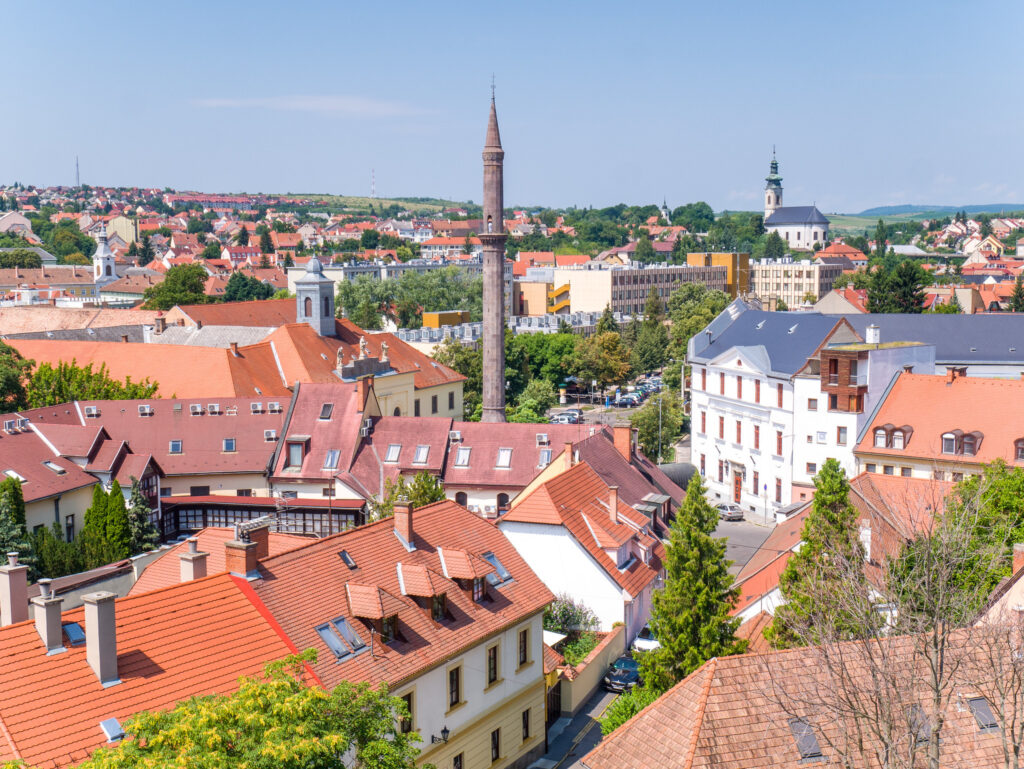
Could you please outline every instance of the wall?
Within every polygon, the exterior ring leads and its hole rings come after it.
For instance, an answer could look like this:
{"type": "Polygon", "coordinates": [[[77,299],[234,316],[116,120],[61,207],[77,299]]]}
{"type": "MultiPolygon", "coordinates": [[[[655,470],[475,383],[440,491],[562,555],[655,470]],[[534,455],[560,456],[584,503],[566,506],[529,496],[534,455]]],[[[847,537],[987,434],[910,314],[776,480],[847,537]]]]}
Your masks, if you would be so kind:
{"type": "Polygon", "coordinates": [[[547,295],[550,285],[542,282],[515,281],[519,303],[516,314],[528,316],[541,316],[547,313],[548,300],[547,295]]]}
{"type": "Polygon", "coordinates": [[[59,496],[59,511],[55,520],[54,496],[32,502],[26,501],[26,528],[30,533],[36,526],[43,525],[50,527],[57,519],[63,533],[65,529],[65,518],[69,515],[75,515],[75,531],[76,535],[81,532],[84,525],[84,512],[92,504],[93,485],[88,486],[65,493],[59,496]]]}
{"type": "Polygon", "coordinates": [[[586,311],[593,312],[602,312],[611,301],[611,270],[591,270],[559,268],[553,270],[553,286],[561,286],[567,283],[570,285],[570,312],[576,312],[586,311]]]}
{"type": "Polygon", "coordinates": [[[569,533],[563,526],[536,524],[499,520],[498,526],[531,568],[554,594],[565,593],[594,611],[600,622],[600,630],[610,631],[614,622],[625,622],[624,592],[569,533]]]}
{"type": "Polygon", "coordinates": [[[580,665],[575,668],[575,677],[570,681],[567,677],[563,677],[562,688],[562,715],[575,715],[586,703],[590,697],[602,683],[603,678],[613,661],[624,653],[626,648],[626,635],[624,626],[618,626],[608,633],[580,665]]]}
{"type": "Polygon", "coordinates": [[[254,496],[269,496],[269,487],[265,473],[265,468],[260,468],[260,472],[240,473],[208,474],[196,474],[168,476],[160,479],[160,490],[171,488],[170,496],[190,496],[190,486],[209,486],[211,495],[222,495],[235,496],[239,489],[251,489],[254,496]]]}

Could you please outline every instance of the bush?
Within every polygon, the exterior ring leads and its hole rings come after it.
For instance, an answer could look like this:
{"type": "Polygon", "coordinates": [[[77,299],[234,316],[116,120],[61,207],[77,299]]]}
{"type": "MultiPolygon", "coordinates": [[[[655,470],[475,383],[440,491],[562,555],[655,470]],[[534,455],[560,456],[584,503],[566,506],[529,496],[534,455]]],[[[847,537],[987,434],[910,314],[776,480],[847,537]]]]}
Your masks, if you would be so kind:
{"type": "Polygon", "coordinates": [[[593,650],[599,642],[599,639],[595,633],[588,631],[579,634],[567,641],[562,646],[562,654],[567,664],[575,666],[580,664],[593,650]]]}
{"type": "Polygon", "coordinates": [[[645,686],[637,686],[620,696],[610,705],[601,721],[601,734],[606,736],[630,719],[648,705],[658,699],[659,693],[645,686]]]}
{"type": "Polygon", "coordinates": [[[553,603],[545,610],[543,624],[545,629],[557,632],[566,633],[592,631],[598,628],[599,622],[594,612],[581,602],[577,602],[570,596],[566,594],[559,594],[553,603]]]}

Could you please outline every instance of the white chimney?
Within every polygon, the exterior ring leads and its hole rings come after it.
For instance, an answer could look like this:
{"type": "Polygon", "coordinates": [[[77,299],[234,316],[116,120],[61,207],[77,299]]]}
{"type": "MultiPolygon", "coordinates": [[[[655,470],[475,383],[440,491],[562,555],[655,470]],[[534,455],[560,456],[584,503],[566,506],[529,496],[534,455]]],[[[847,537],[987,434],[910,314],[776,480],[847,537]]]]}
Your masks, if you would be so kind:
{"type": "Polygon", "coordinates": [[[82,596],[85,614],[86,652],[88,663],[103,686],[107,687],[120,683],[117,667],[117,650],[115,616],[115,594],[107,591],[100,591],[82,596]]]}
{"type": "Polygon", "coordinates": [[[18,552],[7,552],[8,563],[0,568],[0,626],[6,626],[28,620],[27,566],[18,564],[18,552]]]}
{"type": "Polygon", "coordinates": [[[207,561],[208,553],[198,551],[197,547],[198,541],[196,537],[191,537],[187,539],[188,545],[188,550],[179,555],[180,563],[180,578],[181,582],[187,582],[207,576],[207,561]]]}
{"type": "Polygon", "coordinates": [[[66,650],[63,644],[62,635],[61,608],[63,600],[52,593],[50,578],[42,578],[38,582],[41,591],[39,596],[33,598],[35,627],[44,644],[48,656],[60,653],[66,650]]]}
{"type": "Polygon", "coordinates": [[[880,344],[880,330],[878,326],[873,323],[866,328],[866,343],[871,344],[880,344]]]}

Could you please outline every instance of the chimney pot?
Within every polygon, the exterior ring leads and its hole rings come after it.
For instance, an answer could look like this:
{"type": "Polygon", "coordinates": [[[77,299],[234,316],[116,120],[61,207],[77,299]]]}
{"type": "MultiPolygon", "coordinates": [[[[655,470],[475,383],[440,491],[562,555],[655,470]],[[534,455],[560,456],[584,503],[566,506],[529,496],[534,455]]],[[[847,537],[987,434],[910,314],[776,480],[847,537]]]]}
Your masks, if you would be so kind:
{"type": "Polygon", "coordinates": [[[51,587],[51,580],[47,578],[39,579],[41,595],[31,600],[34,607],[34,619],[36,630],[45,646],[47,655],[57,654],[65,650],[62,638],[61,609],[63,599],[54,596],[51,587]]]}
{"type": "Polygon", "coordinates": [[[88,663],[103,686],[107,687],[120,683],[118,676],[115,610],[116,594],[106,591],[99,591],[82,596],[85,614],[86,652],[88,663]]]}
{"type": "Polygon", "coordinates": [[[6,626],[27,620],[28,616],[27,574],[28,566],[18,564],[18,556],[16,552],[8,553],[8,564],[0,568],[0,626],[6,626]]]}
{"type": "Polygon", "coordinates": [[[903,371],[906,373],[913,373],[914,365],[909,363],[903,365],[903,371]]]}
{"type": "Polygon", "coordinates": [[[616,524],[618,523],[618,496],[619,488],[617,485],[609,486],[609,510],[611,521],[616,524]]]}
{"type": "Polygon", "coordinates": [[[413,526],[413,507],[410,501],[404,497],[394,502],[394,524],[395,530],[404,542],[411,547],[413,546],[414,531],[413,526]]]}
{"type": "Polygon", "coordinates": [[[1015,543],[1013,549],[1013,562],[1012,564],[1013,574],[1016,574],[1024,568],[1024,543],[1015,543]]]}

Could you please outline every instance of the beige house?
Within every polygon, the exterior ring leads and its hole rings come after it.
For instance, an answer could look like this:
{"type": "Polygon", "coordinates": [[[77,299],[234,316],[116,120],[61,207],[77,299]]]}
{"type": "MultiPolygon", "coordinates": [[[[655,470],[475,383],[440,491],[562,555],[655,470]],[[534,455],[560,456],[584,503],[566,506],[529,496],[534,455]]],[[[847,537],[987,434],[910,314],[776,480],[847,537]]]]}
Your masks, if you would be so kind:
{"type": "Polygon", "coordinates": [[[765,306],[774,308],[780,300],[792,310],[808,301],[813,304],[830,291],[835,281],[844,271],[841,265],[813,263],[809,261],[794,261],[788,257],[775,260],[766,259],[751,264],[751,291],[760,298],[765,306]]]}

